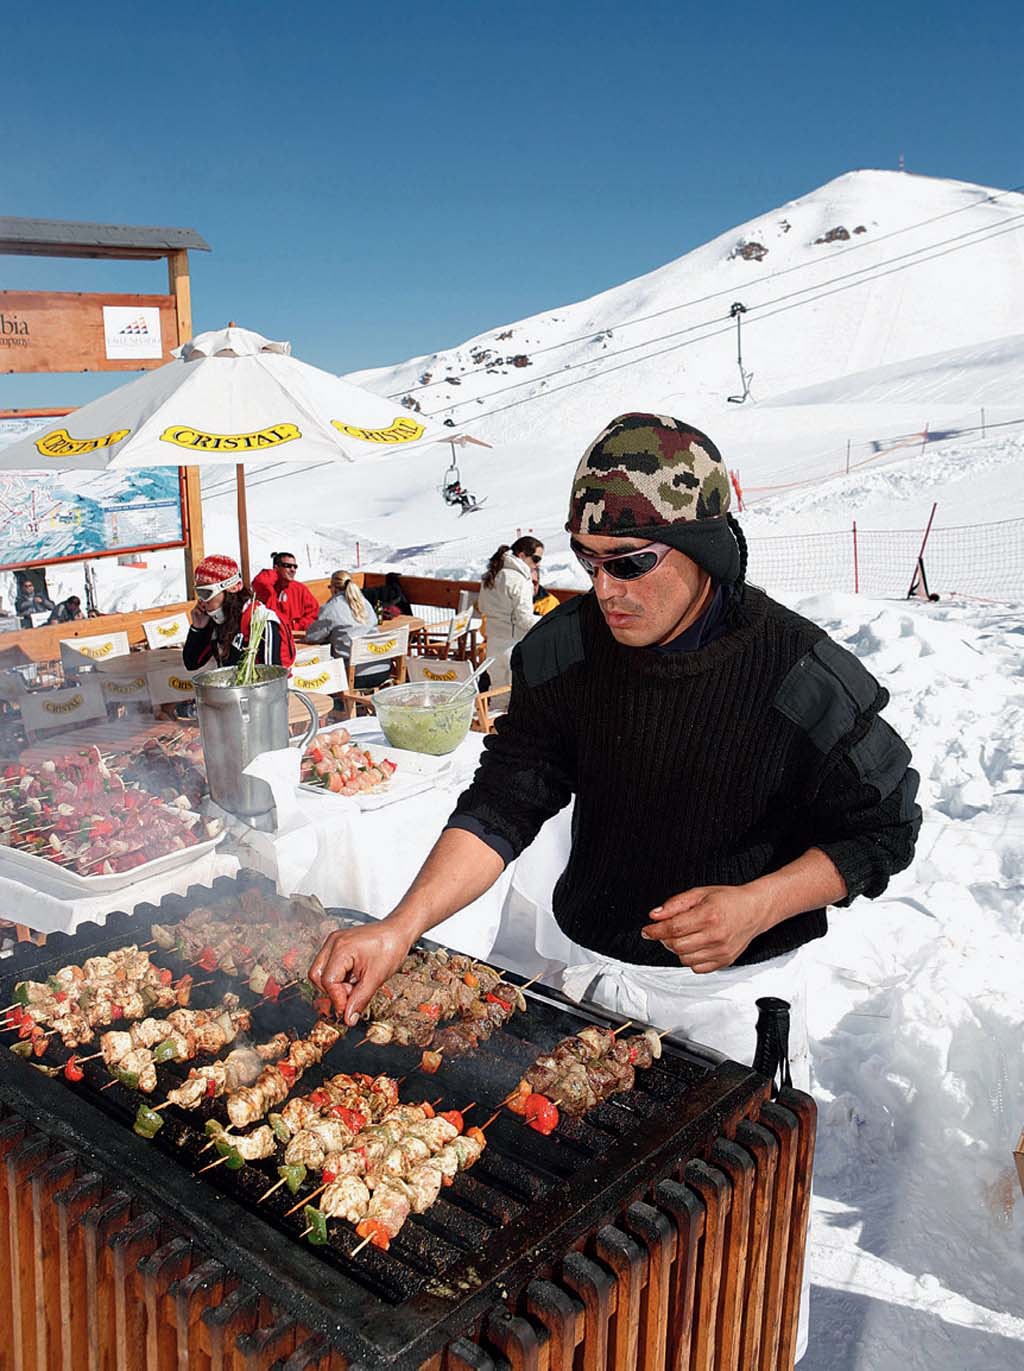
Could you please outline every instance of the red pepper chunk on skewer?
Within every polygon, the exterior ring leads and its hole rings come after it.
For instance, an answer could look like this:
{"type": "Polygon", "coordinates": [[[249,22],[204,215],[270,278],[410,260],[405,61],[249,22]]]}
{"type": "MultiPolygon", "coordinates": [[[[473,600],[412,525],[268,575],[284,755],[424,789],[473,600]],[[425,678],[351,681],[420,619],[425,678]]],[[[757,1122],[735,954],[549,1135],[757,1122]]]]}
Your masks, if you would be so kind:
{"type": "Polygon", "coordinates": [[[527,1098],[524,1112],[526,1121],[529,1126],[543,1135],[548,1136],[557,1127],[559,1120],[559,1114],[556,1105],[545,1096],[534,1092],[527,1098]]]}

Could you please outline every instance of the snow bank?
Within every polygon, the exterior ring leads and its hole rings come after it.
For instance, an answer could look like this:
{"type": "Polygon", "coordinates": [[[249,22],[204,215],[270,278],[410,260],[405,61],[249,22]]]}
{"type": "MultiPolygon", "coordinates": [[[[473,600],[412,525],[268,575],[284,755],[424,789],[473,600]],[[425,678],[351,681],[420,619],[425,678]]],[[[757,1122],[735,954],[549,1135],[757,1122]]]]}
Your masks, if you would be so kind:
{"type": "Polygon", "coordinates": [[[815,1091],[821,1109],[810,1258],[814,1297],[808,1371],[1004,1370],[1023,1366],[1024,1206],[1010,1156],[1024,1122],[1024,977],[1020,976],[1024,865],[1024,675],[1021,668],[1022,618],[1002,608],[888,604],[832,595],[792,602],[857,654],[892,692],[886,715],[913,749],[925,818],[914,866],[894,880],[884,898],[835,912],[829,937],[813,945],[809,1011],[815,1091]]]}

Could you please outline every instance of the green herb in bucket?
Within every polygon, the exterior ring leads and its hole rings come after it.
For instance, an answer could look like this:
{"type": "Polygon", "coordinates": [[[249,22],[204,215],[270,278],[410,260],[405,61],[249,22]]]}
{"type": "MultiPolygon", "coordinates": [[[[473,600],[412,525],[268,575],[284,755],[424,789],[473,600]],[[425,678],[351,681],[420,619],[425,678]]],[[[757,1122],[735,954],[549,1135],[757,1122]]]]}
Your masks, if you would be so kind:
{"type": "Polygon", "coordinates": [[[258,603],[253,606],[250,624],[249,640],[237,668],[234,680],[236,686],[253,685],[257,679],[257,659],[260,653],[270,615],[266,607],[258,603]]]}

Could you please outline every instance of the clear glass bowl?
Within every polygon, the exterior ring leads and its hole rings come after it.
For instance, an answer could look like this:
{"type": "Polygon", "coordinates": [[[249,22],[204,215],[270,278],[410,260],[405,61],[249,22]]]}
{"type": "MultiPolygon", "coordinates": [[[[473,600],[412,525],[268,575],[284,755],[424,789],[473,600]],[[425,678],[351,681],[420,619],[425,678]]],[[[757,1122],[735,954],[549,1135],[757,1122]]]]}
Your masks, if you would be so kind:
{"type": "Polygon", "coordinates": [[[452,698],[460,688],[460,683],[441,683],[428,681],[389,687],[375,693],[372,700],[382,731],[393,747],[436,756],[453,752],[467,736],[475,710],[476,691],[470,686],[453,704],[452,698]]]}

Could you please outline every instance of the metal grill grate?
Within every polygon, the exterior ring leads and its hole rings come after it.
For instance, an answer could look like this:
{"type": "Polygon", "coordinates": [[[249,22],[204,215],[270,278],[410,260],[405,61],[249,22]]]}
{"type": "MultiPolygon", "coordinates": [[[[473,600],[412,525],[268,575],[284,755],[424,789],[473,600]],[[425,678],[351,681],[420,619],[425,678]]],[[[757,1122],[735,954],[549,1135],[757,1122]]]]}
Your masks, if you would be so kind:
{"type": "MultiPolygon", "coordinates": [[[[42,1077],[9,1054],[0,1057],[0,1096],[64,1151],[69,1147],[104,1169],[112,1168],[159,1213],[172,1214],[225,1266],[239,1272],[306,1327],[330,1334],[333,1345],[365,1362],[418,1365],[504,1300],[518,1301],[539,1272],[551,1272],[566,1254],[701,1156],[708,1160],[747,1118],[764,1117],[765,1082],[741,1066],[712,1060],[696,1048],[667,1040],[663,1061],[637,1076],[637,1088],[600,1106],[581,1120],[565,1118],[555,1134],[546,1139],[506,1113],[488,1129],[488,1149],[425,1215],[411,1217],[386,1254],[370,1246],[351,1256],[358,1239],[347,1223],[331,1222],[327,1247],[309,1248],[299,1240],[302,1213],[284,1217],[294,1200],[282,1190],[260,1206],[255,1202],[276,1176],[273,1161],[193,1175],[210,1157],[200,1155],[203,1121],[224,1103],[215,1101],[197,1111],[165,1110],[166,1126],[150,1144],[130,1133],[139,1097],[119,1084],[100,1092],[108,1077],[100,1062],[86,1064],[87,1081],[76,1087],[42,1077]]],[[[418,1073],[416,1049],[356,1045],[352,1034],[301,1080],[303,1093],[340,1069],[405,1075],[402,1099],[444,1099],[444,1107],[462,1107],[475,1098],[480,1121],[496,1108],[537,1053],[588,1022],[616,1022],[611,1016],[582,1014],[554,992],[528,991],[529,1009],[471,1055],[446,1064],[436,1077],[418,1073]]],[[[40,980],[61,964],[147,937],[150,922],[172,923],[197,904],[236,894],[238,885],[224,881],[211,891],[192,891],[130,921],[115,915],[105,929],[85,928],[72,938],[53,939],[47,949],[26,948],[4,969],[3,990],[27,975],[40,980]]],[[[302,1034],[313,1022],[312,1011],[297,1000],[254,1009],[252,1036],[256,1041],[287,1025],[302,1034]]],[[[220,975],[204,992],[211,1004],[239,984],[220,975]]],[[[171,1064],[161,1069],[160,1096],[188,1069],[171,1064]]],[[[173,958],[160,956],[161,963],[182,970],[173,958]]],[[[767,1223],[758,1252],[767,1252],[767,1223]]]]}

